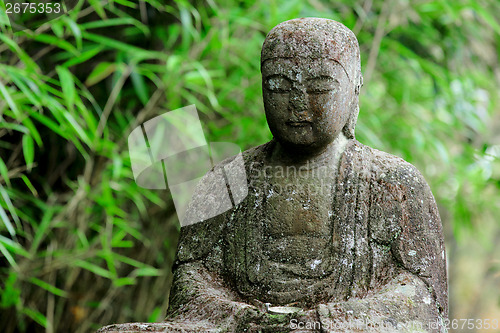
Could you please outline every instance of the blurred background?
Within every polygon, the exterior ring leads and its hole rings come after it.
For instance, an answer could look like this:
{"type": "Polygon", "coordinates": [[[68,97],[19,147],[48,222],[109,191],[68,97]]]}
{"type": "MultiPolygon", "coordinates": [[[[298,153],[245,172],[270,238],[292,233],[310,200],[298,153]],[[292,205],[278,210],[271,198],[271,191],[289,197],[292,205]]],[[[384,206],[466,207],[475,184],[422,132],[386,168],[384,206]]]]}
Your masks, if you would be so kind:
{"type": "Polygon", "coordinates": [[[200,114],[207,140],[235,142],[243,149],[267,142],[271,137],[264,116],[261,93],[260,50],[266,34],[274,25],[292,18],[312,16],[336,19],[353,30],[360,42],[364,80],[356,138],[363,143],[402,157],[418,167],[429,183],[437,200],[445,231],[449,269],[450,319],[500,319],[500,106],[499,101],[500,1],[446,0],[435,1],[401,0],[362,0],[210,1],[108,0],[73,1],[73,10],[45,24],[37,14],[18,15],[17,20],[31,28],[15,32],[5,13],[6,1],[0,0],[0,331],[5,332],[90,332],[105,324],[138,321],[162,321],[167,307],[171,273],[180,228],[169,192],[140,189],[134,182],[127,147],[127,135],[144,121],[171,110],[195,103],[200,114]]]}

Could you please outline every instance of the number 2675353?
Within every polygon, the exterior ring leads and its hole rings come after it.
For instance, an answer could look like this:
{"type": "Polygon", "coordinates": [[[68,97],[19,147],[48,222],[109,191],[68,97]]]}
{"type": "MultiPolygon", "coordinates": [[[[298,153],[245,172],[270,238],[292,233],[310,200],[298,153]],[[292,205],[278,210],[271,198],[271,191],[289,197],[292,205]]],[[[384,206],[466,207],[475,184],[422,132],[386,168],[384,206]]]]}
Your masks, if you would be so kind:
{"type": "Polygon", "coordinates": [[[46,13],[48,14],[53,13],[57,13],[55,14],[61,13],[62,10],[61,3],[53,3],[47,2],[49,3],[6,3],[6,14],[19,13],[42,13],[40,14],[46,13]]]}

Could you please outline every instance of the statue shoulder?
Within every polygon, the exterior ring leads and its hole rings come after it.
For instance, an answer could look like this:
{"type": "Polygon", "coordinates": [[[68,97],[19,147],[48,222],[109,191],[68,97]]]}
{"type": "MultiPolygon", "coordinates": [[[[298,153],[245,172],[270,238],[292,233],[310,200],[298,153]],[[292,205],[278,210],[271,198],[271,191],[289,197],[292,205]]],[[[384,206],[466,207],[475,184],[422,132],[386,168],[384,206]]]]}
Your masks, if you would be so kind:
{"type": "Polygon", "coordinates": [[[365,177],[371,179],[370,184],[372,196],[372,203],[381,207],[388,206],[394,207],[394,211],[389,212],[385,210],[383,215],[388,218],[387,214],[396,214],[399,218],[399,226],[404,229],[415,228],[429,234],[435,233],[442,237],[442,229],[440,217],[434,197],[428,184],[423,176],[417,168],[408,162],[401,158],[357,143],[364,152],[364,159],[369,161],[369,169],[365,167],[363,170],[368,170],[369,174],[365,177]]]}
{"type": "Polygon", "coordinates": [[[369,169],[375,180],[382,183],[386,183],[391,186],[395,186],[406,189],[412,196],[420,196],[424,195],[425,197],[432,196],[429,186],[422,174],[416,167],[402,158],[359,143],[360,142],[354,142],[354,149],[363,150],[365,157],[370,163],[369,169]]]}
{"type": "Polygon", "coordinates": [[[344,168],[354,170],[349,178],[352,182],[358,179],[365,179],[362,183],[367,189],[365,193],[369,193],[370,213],[373,237],[383,243],[390,243],[395,233],[409,228],[411,224],[417,223],[418,228],[424,228],[430,232],[434,230],[439,233],[441,232],[441,222],[435,201],[429,186],[424,178],[417,168],[403,159],[385,152],[369,147],[354,140],[346,149],[344,160],[349,161],[344,168]]]}

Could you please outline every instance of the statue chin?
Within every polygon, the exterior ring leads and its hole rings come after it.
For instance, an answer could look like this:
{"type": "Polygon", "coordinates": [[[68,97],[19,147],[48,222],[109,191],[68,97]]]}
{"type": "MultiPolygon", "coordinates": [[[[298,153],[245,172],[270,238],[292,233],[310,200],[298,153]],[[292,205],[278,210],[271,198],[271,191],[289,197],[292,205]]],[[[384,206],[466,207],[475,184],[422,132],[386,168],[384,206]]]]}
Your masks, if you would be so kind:
{"type": "Polygon", "coordinates": [[[312,142],[307,144],[303,143],[293,142],[282,140],[276,139],[286,152],[294,155],[298,154],[303,155],[313,155],[321,152],[325,150],[328,144],[319,144],[316,142],[312,142]]]}
{"type": "MultiPolygon", "coordinates": [[[[298,155],[313,156],[319,154],[325,151],[335,140],[335,138],[328,135],[319,135],[312,133],[291,133],[271,132],[278,134],[273,136],[279,143],[284,150],[288,153],[295,155],[300,154],[298,155]]],[[[335,136],[338,137],[340,133],[335,136]]]]}

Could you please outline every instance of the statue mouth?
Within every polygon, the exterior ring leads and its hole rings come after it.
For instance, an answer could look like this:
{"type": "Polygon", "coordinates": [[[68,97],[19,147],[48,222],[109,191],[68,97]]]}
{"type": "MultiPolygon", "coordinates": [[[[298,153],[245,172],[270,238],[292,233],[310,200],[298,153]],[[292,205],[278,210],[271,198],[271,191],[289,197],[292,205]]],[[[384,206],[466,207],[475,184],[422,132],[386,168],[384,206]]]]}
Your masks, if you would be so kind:
{"type": "Polygon", "coordinates": [[[303,121],[290,121],[286,122],[286,124],[292,127],[303,127],[307,126],[311,124],[311,121],[306,121],[307,120],[303,121]]]}

